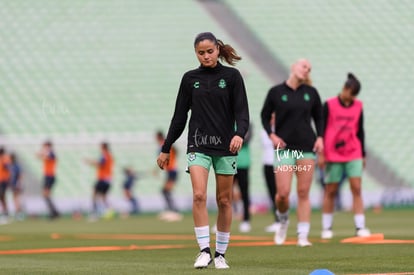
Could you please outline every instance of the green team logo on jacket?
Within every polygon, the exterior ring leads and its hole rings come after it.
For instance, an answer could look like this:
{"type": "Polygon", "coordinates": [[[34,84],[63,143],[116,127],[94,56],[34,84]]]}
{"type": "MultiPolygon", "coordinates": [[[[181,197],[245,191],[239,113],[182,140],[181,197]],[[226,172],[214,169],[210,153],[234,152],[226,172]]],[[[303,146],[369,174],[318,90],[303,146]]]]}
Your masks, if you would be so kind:
{"type": "Polygon", "coordinates": [[[196,81],[193,86],[194,88],[198,89],[200,86],[200,82],[198,81],[196,81]]]}
{"type": "Polygon", "coordinates": [[[308,93],[305,93],[304,95],[304,99],[305,101],[309,101],[310,99],[310,97],[308,93]]]}
{"type": "Polygon", "coordinates": [[[226,87],[226,81],[224,79],[220,79],[220,80],[218,84],[218,88],[219,87],[223,89],[226,87]]]}
{"type": "Polygon", "coordinates": [[[281,96],[281,100],[284,102],[287,102],[288,100],[288,96],[285,94],[281,96]]]}

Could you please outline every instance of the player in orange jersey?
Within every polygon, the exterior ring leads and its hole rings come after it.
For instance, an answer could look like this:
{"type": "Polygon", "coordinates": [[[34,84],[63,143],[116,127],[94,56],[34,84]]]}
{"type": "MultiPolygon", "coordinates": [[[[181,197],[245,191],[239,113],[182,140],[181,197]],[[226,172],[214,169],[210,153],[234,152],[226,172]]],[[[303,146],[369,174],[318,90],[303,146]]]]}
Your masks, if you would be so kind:
{"type": "Polygon", "coordinates": [[[49,217],[52,219],[59,217],[59,213],[56,208],[51,198],[51,191],[56,181],[56,168],[57,158],[55,153],[53,149],[53,145],[51,141],[46,141],[43,145],[41,150],[37,154],[38,158],[43,161],[43,171],[44,179],[43,192],[43,196],[46,202],[49,209],[49,217]]]}
{"type": "Polygon", "coordinates": [[[23,190],[22,185],[22,170],[17,157],[15,153],[11,153],[10,156],[10,178],[9,182],[11,190],[12,190],[14,203],[15,213],[15,219],[20,221],[24,219],[24,214],[22,209],[21,198],[20,198],[23,190]]]}
{"type": "Polygon", "coordinates": [[[97,181],[94,187],[93,196],[93,214],[103,214],[109,206],[107,199],[107,194],[110,188],[112,179],[113,171],[114,160],[109,148],[109,145],[106,141],[101,144],[101,156],[99,160],[84,160],[89,164],[97,169],[97,181]],[[99,201],[103,202],[103,209],[99,207],[99,201]]]}
{"type": "MultiPolygon", "coordinates": [[[[178,221],[182,219],[182,215],[178,213],[178,210],[172,196],[172,192],[176,184],[178,175],[177,168],[177,152],[176,148],[172,145],[170,152],[170,157],[168,165],[164,169],[166,172],[166,177],[162,189],[162,194],[166,203],[167,211],[160,213],[160,219],[171,221],[178,221]]],[[[156,139],[160,147],[164,144],[165,139],[164,134],[159,130],[156,134],[156,139]]]]}
{"type": "Polygon", "coordinates": [[[1,147],[0,150],[0,201],[3,212],[1,216],[0,217],[0,224],[4,224],[8,223],[8,209],[5,194],[9,183],[10,173],[9,169],[10,163],[10,158],[3,147],[1,147]]]}

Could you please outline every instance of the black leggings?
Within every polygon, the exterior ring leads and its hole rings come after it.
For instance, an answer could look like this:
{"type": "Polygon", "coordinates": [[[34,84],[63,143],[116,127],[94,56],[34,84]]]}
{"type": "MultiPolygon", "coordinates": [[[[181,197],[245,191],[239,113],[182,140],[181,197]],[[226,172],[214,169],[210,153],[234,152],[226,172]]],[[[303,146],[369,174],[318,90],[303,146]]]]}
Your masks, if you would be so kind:
{"type": "Polygon", "coordinates": [[[249,189],[249,169],[242,168],[238,168],[237,173],[235,176],[235,180],[236,179],[239,186],[240,191],[243,203],[243,221],[250,221],[250,214],[249,210],[250,206],[249,189]]]}
{"type": "Polygon", "coordinates": [[[264,165],[263,168],[267,188],[269,196],[272,202],[273,208],[273,212],[275,219],[275,221],[277,221],[276,210],[275,195],[276,197],[277,190],[275,177],[274,168],[272,165],[264,165]]]}

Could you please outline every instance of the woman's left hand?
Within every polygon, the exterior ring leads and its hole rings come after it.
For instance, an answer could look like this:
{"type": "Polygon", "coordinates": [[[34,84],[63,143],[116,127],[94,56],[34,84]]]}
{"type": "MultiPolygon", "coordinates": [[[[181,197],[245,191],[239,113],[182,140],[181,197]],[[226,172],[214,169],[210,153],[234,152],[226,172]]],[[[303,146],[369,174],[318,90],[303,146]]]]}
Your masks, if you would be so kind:
{"type": "Polygon", "coordinates": [[[229,147],[230,152],[235,153],[237,153],[241,148],[243,144],[243,139],[239,136],[235,135],[232,139],[230,143],[230,149],[229,147]]]}
{"type": "Polygon", "coordinates": [[[321,137],[317,137],[317,138],[314,144],[313,151],[316,153],[322,153],[324,149],[323,138],[321,137]]]}

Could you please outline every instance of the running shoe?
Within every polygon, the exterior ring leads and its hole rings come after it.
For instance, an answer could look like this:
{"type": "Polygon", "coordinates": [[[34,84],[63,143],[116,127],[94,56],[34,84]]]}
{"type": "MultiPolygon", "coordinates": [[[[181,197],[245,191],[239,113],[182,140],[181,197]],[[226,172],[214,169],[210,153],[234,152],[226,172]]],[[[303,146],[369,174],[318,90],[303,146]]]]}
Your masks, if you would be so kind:
{"type": "Polygon", "coordinates": [[[370,230],[366,228],[359,228],[361,229],[357,229],[356,234],[356,236],[361,237],[367,237],[371,235],[370,230]]]}
{"type": "Polygon", "coordinates": [[[300,247],[305,247],[312,246],[312,243],[309,242],[307,238],[298,238],[297,246],[300,247]]]}
{"type": "Polygon", "coordinates": [[[280,225],[275,232],[274,241],[276,245],[281,245],[285,242],[287,234],[289,224],[289,220],[287,220],[285,221],[280,223],[280,225]]]}
{"type": "Polygon", "coordinates": [[[216,270],[217,269],[227,269],[229,268],[229,264],[228,266],[226,259],[221,255],[217,257],[215,257],[214,261],[216,270]]]}
{"type": "Polygon", "coordinates": [[[202,251],[197,256],[196,260],[194,264],[194,267],[198,269],[205,268],[209,267],[208,266],[212,261],[212,259],[210,253],[209,253],[202,251]]]}
{"type": "Polygon", "coordinates": [[[321,234],[321,238],[324,239],[332,239],[333,237],[333,231],[329,229],[325,229],[323,230],[322,230],[321,234]]]}

